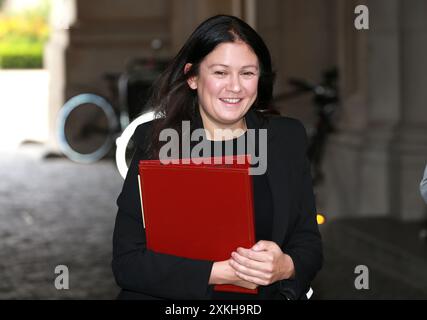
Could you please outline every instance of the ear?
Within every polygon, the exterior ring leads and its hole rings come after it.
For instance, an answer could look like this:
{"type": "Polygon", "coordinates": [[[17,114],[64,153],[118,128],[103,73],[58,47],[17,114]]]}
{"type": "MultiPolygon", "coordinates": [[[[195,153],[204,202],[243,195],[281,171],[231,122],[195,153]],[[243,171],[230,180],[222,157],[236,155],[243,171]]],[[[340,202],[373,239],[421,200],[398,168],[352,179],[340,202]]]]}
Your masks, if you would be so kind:
{"type": "MultiPolygon", "coordinates": [[[[190,88],[194,90],[197,89],[197,77],[195,76],[188,78],[187,82],[190,88]]],[[[188,73],[192,66],[192,64],[191,63],[187,63],[184,68],[184,74],[186,74],[188,73]]]]}

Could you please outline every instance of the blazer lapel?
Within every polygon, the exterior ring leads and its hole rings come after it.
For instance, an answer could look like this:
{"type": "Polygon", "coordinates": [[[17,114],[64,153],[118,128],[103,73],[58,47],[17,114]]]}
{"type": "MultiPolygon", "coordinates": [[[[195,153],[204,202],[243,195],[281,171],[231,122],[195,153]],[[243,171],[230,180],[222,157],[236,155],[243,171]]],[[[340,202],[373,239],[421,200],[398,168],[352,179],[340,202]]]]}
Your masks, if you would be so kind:
{"type": "Polygon", "coordinates": [[[291,180],[289,169],[290,165],[282,155],[285,150],[280,150],[280,144],[275,143],[280,137],[277,136],[270,139],[268,145],[268,161],[267,159],[268,166],[267,173],[273,200],[274,209],[273,226],[272,239],[280,246],[282,246],[288,227],[290,210],[290,198],[291,192],[289,184],[286,182],[291,180]]]}
{"type": "Polygon", "coordinates": [[[287,151],[281,149],[279,137],[269,125],[264,126],[259,118],[254,111],[250,110],[246,116],[246,121],[248,128],[255,129],[259,129],[263,128],[267,129],[267,170],[266,172],[272,195],[274,212],[273,213],[273,219],[272,240],[280,246],[282,246],[288,227],[289,216],[290,212],[290,197],[291,191],[288,184],[285,182],[290,181],[290,163],[287,163],[286,158],[283,153],[287,151]]]}

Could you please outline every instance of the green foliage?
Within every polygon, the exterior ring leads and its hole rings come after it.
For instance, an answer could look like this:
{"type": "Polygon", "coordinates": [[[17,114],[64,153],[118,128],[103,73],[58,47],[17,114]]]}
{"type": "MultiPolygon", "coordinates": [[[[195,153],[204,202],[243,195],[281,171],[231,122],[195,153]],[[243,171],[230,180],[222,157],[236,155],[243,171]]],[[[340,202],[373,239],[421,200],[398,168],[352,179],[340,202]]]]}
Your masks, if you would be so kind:
{"type": "Polygon", "coordinates": [[[48,17],[49,9],[48,2],[44,1],[40,6],[26,11],[0,14],[0,68],[41,68],[43,60],[43,47],[49,36],[49,30],[48,17]]]}
{"type": "Polygon", "coordinates": [[[20,41],[0,43],[0,67],[5,69],[16,68],[20,69],[31,68],[42,68],[43,64],[43,42],[31,42],[23,40],[24,41],[20,41]]]}

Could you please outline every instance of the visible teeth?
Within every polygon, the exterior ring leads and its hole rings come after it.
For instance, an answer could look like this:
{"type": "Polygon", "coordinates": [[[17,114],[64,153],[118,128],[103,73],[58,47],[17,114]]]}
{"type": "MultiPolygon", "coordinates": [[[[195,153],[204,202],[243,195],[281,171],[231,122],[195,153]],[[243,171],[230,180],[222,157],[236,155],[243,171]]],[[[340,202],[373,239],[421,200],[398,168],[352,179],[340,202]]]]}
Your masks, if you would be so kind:
{"type": "Polygon", "coordinates": [[[242,99],[230,99],[224,98],[220,100],[227,102],[228,103],[236,103],[240,101],[242,99]]]}

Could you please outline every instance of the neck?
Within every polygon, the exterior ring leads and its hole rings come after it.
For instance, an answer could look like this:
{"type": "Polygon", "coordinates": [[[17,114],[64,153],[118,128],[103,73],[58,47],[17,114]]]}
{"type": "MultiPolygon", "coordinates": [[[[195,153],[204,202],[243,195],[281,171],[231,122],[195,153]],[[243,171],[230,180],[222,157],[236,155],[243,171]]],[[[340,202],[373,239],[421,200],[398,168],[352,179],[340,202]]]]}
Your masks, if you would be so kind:
{"type": "Polygon", "coordinates": [[[216,141],[223,140],[229,140],[238,137],[242,135],[246,132],[247,128],[246,121],[244,117],[238,121],[234,123],[230,124],[219,124],[211,120],[200,108],[200,113],[206,134],[208,140],[212,140],[216,141]]]}

